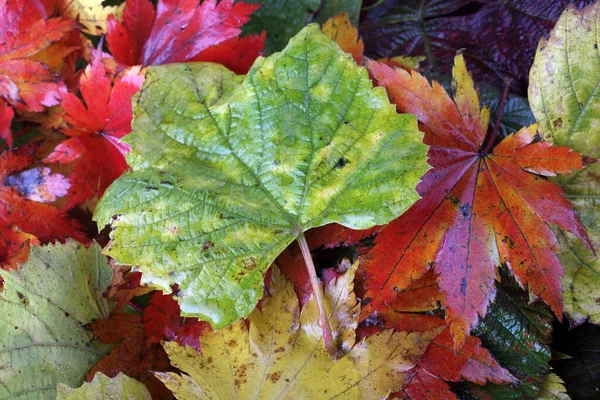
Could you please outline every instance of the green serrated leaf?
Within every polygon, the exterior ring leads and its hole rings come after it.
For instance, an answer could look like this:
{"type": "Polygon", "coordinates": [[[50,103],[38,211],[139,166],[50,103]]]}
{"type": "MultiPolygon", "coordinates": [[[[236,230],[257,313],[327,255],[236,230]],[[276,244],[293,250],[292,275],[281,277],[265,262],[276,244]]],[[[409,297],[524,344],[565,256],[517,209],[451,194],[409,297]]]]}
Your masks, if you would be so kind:
{"type": "Polygon", "coordinates": [[[262,276],[277,255],[305,230],[334,222],[357,230],[388,222],[402,213],[418,198],[415,188],[421,175],[428,169],[424,144],[414,116],[397,114],[382,88],[373,88],[365,69],[360,67],[314,24],[299,32],[283,52],[257,61],[239,88],[226,100],[212,105],[204,96],[206,88],[198,87],[197,65],[151,67],[134,109],[133,133],[125,139],[133,146],[128,161],[133,170],[115,182],[100,201],[94,218],[102,224],[107,223],[117,214],[108,253],[122,263],[139,266],[145,282],[156,285],[169,292],[174,284],[179,285],[178,298],[183,314],[197,316],[220,328],[251,312],[262,294],[262,276]]]}
{"type": "Polygon", "coordinates": [[[100,247],[94,243],[89,249],[73,241],[63,245],[49,245],[41,247],[32,247],[28,262],[20,266],[19,271],[0,271],[4,282],[4,288],[0,293],[0,312],[2,316],[0,327],[1,346],[0,351],[0,398],[23,399],[54,399],[56,395],[56,385],[61,382],[75,387],[82,383],[85,373],[110,349],[92,341],[90,334],[83,326],[94,319],[108,317],[109,309],[101,294],[111,285],[112,271],[100,247]]]}
{"type": "MultiPolygon", "coordinates": [[[[571,319],[572,323],[576,325],[588,319],[593,323],[600,324],[600,259],[583,242],[567,232],[562,232],[559,236],[561,251],[559,257],[564,268],[563,287],[563,298],[565,310],[571,319]]],[[[567,192],[567,197],[574,204],[579,212],[580,217],[587,229],[589,237],[597,252],[600,251],[600,164],[596,164],[580,172],[554,180],[567,192]]]]}
{"type": "Polygon", "coordinates": [[[74,389],[60,383],[57,388],[57,396],[56,400],[109,400],[113,399],[140,400],[151,400],[152,398],[146,386],[140,382],[121,373],[114,378],[110,378],[99,372],[96,373],[92,382],[86,382],[81,387],[74,389]]]}
{"type": "Polygon", "coordinates": [[[484,387],[471,384],[465,385],[465,398],[518,399],[534,399],[544,384],[544,378],[548,372],[550,357],[550,349],[547,344],[550,338],[552,314],[544,304],[537,302],[530,304],[528,294],[519,288],[513,280],[504,275],[502,281],[509,281],[499,286],[495,303],[491,305],[487,315],[473,332],[482,340],[483,346],[491,352],[498,362],[519,379],[519,384],[511,386],[487,383],[484,387]]]}
{"type": "Polygon", "coordinates": [[[350,20],[354,25],[358,25],[358,19],[360,12],[361,0],[245,0],[246,3],[259,3],[263,6],[254,13],[249,23],[244,26],[244,33],[259,33],[266,30],[267,37],[265,50],[269,53],[282,50],[291,38],[299,32],[303,27],[312,22],[318,22],[322,24],[328,19],[344,11],[348,12],[350,20]]]}
{"type": "MultiPolygon", "coordinates": [[[[545,139],[562,146],[568,146],[581,153],[593,158],[600,158],[600,62],[598,46],[598,34],[600,11],[600,3],[596,2],[580,11],[570,7],[564,12],[548,38],[540,41],[530,76],[529,100],[539,125],[540,132],[545,139]]],[[[579,240],[565,232],[560,237],[562,252],[559,256],[565,270],[563,298],[566,312],[576,324],[588,319],[600,325],[600,259],[579,240]]],[[[592,243],[597,252],[600,248],[600,165],[596,164],[581,171],[555,179],[576,207],[587,229],[592,243]]]]}

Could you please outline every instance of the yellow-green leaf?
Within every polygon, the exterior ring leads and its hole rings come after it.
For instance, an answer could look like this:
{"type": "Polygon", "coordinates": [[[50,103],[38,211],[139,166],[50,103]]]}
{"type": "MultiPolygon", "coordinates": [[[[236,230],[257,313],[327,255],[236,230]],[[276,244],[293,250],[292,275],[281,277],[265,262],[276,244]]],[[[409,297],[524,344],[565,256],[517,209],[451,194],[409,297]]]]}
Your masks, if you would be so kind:
{"type": "Polygon", "coordinates": [[[93,341],[90,332],[83,327],[93,319],[109,317],[108,305],[101,295],[111,284],[112,272],[105,256],[101,255],[101,248],[95,243],[88,248],[74,242],[63,245],[49,245],[41,247],[32,247],[28,262],[22,265],[15,271],[1,271],[4,287],[0,294],[0,382],[0,398],[23,399],[54,399],[56,395],[56,384],[61,383],[76,387],[82,383],[86,372],[109,351],[107,347],[93,341]]]}
{"type": "Polygon", "coordinates": [[[57,388],[57,400],[149,400],[153,399],[145,385],[140,382],[121,373],[114,378],[110,378],[99,372],[96,373],[92,382],[86,382],[81,387],[74,389],[60,383],[57,388]]]}
{"type": "MultiPolygon", "coordinates": [[[[429,342],[438,334],[439,330],[427,332],[395,332],[388,330],[372,336],[347,349],[345,355],[336,362],[332,360],[322,341],[314,295],[300,313],[296,295],[292,284],[286,281],[277,268],[273,268],[270,295],[263,299],[261,308],[253,310],[247,321],[241,320],[220,331],[205,333],[201,338],[202,354],[189,347],[185,348],[174,342],[164,344],[171,362],[185,373],[181,375],[173,373],[155,373],[180,400],[191,399],[328,399],[337,398],[360,399],[382,399],[403,387],[412,369],[422,356],[429,342]]],[[[345,318],[355,311],[347,306],[353,303],[352,284],[356,265],[326,289],[325,298],[332,306],[332,314],[345,318]]]]}
{"type": "MultiPolygon", "coordinates": [[[[541,39],[530,74],[529,100],[535,116],[539,123],[539,130],[544,139],[562,146],[568,146],[589,157],[600,158],[600,64],[598,35],[600,12],[600,1],[579,11],[572,6],[564,12],[547,39],[541,39]]],[[[560,236],[562,252],[560,258],[565,271],[563,282],[564,290],[563,295],[565,311],[577,323],[589,318],[592,322],[600,323],[600,259],[580,241],[567,233],[560,236]]],[[[600,164],[595,164],[581,171],[554,180],[561,186],[580,213],[581,218],[587,228],[590,239],[596,250],[600,251],[600,164]]]]}
{"type": "Polygon", "coordinates": [[[422,174],[428,169],[425,146],[413,115],[397,115],[383,88],[373,88],[365,68],[359,66],[313,24],[300,32],[282,52],[258,60],[238,88],[234,90],[230,71],[219,69],[222,79],[205,79],[202,71],[207,65],[188,64],[151,67],[134,108],[133,132],[125,140],[133,146],[128,161],[133,170],[119,179],[108,189],[98,205],[95,217],[101,224],[113,222],[112,239],[107,252],[121,263],[137,266],[143,273],[143,281],[169,291],[175,283],[180,287],[177,296],[183,314],[207,319],[215,328],[221,328],[250,313],[263,293],[263,274],[280,252],[305,230],[334,222],[357,230],[388,222],[402,213],[418,198],[415,188],[422,174]]]}

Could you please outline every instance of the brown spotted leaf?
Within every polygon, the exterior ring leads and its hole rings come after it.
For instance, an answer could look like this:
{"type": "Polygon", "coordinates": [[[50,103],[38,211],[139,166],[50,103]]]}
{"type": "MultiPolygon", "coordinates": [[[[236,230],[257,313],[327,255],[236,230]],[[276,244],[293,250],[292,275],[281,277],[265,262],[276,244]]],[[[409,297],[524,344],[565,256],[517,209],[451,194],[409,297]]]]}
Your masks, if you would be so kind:
{"type": "MultiPolygon", "coordinates": [[[[242,398],[317,398],[321,399],[338,398],[361,398],[368,393],[370,398],[385,398],[390,393],[400,390],[410,376],[409,372],[422,356],[429,342],[440,331],[418,332],[397,332],[386,330],[371,336],[353,346],[343,358],[334,363],[321,340],[318,313],[310,311],[314,298],[300,312],[292,284],[284,279],[278,269],[273,269],[273,282],[270,287],[270,295],[263,300],[261,309],[255,309],[247,321],[241,320],[218,332],[207,332],[201,338],[202,354],[191,348],[185,348],[174,342],[166,343],[165,347],[173,365],[185,372],[181,375],[170,373],[157,373],[158,377],[168,386],[179,400],[190,399],[234,398],[242,392],[242,398]],[[314,384],[316,378],[320,384],[314,384]]],[[[351,292],[355,266],[335,283],[330,282],[326,295],[331,302],[351,292]]],[[[355,314],[357,310],[347,310],[343,313],[355,314]]]]}

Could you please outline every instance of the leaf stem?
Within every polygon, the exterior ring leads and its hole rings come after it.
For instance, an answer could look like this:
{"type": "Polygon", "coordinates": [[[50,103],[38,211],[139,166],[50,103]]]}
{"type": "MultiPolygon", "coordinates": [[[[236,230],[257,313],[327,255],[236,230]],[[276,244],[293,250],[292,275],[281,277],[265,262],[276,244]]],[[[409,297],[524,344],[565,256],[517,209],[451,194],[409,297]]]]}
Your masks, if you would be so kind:
{"type": "Polygon", "coordinates": [[[316,274],[316,270],[312,258],[311,253],[305,238],[303,232],[300,232],[297,238],[297,241],[299,245],[306,264],[314,296],[316,300],[319,313],[320,326],[322,328],[325,345],[330,355],[334,356],[335,352],[333,337],[325,308],[323,291],[316,274]]]}
{"type": "Polygon", "coordinates": [[[504,88],[502,96],[499,104],[497,117],[492,134],[489,140],[483,153],[485,154],[489,154],[497,137],[499,127],[503,114],[505,103],[508,93],[510,86],[510,79],[505,77],[504,82],[504,88]]]}

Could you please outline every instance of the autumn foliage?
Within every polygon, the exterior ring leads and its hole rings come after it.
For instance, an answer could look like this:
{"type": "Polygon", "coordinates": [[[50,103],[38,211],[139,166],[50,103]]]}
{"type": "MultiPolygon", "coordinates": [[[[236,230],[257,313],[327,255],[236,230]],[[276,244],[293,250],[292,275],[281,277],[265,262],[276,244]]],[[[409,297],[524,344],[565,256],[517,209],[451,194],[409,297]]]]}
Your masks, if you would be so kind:
{"type": "MultiPolygon", "coordinates": [[[[280,0],[135,0],[104,2],[93,0],[0,0],[0,257],[5,285],[36,280],[19,276],[22,266],[52,269],[60,260],[61,242],[73,261],[72,272],[89,264],[111,276],[100,285],[89,277],[81,303],[96,301],[94,319],[76,321],[94,344],[94,366],[72,382],[92,381],[98,372],[112,378],[122,373],[146,386],[139,398],[215,398],[227,392],[210,392],[212,375],[226,364],[211,359],[231,357],[233,390],[266,380],[264,396],[294,392],[293,385],[310,385],[311,373],[329,377],[340,396],[356,390],[401,399],[504,398],[563,398],[564,382],[550,371],[552,324],[599,323],[598,210],[598,101],[594,91],[578,88],[580,80],[598,86],[600,66],[570,50],[559,35],[570,30],[562,18],[577,18],[597,30],[599,3],[558,1],[550,5],[538,0],[473,2],[457,0],[412,2],[318,2],[318,7],[290,3],[288,16],[282,14],[280,0]],[[308,251],[299,239],[260,248],[268,233],[225,235],[222,244],[207,239],[213,231],[256,223],[284,236],[285,226],[251,214],[265,205],[256,199],[231,200],[230,194],[261,191],[290,219],[287,206],[299,195],[302,211],[318,202],[306,194],[327,176],[356,168],[357,159],[345,157],[373,128],[383,131],[359,152],[364,155],[377,146],[381,135],[422,135],[423,156],[389,181],[417,199],[382,225],[375,217],[353,218],[363,231],[332,223],[305,231],[300,211],[294,234],[305,237],[308,251]],[[180,260],[195,260],[194,266],[232,259],[245,252],[251,255],[230,268],[244,279],[264,279],[264,295],[252,313],[236,310],[243,318],[220,331],[211,328],[209,316],[184,305],[186,276],[180,260]],[[150,73],[160,64],[217,63],[233,72],[211,67],[191,84],[212,84],[195,92],[195,104],[165,92],[161,99],[174,111],[169,116],[139,100],[161,80],[150,73]],[[298,47],[267,64],[280,40],[298,34],[281,28],[286,17],[321,22],[321,31],[301,31],[331,45],[338,57],[360,72],[329,87],[310,74],[331,75],[334,61],[316,58],[319,49],[298,47]],[[271,132],[302,125],[265,100],[280,90],[281,103],[307,115],[311,146],[291,139],[263,145],[256,170],[249,144],[233,136],[235,127],[262,142],[275,135],[271,132]],[[135,217],[140,227],[165,223],[166,228],[141,244],[136,236],[117,236],[135,223],[126,210],[132,195],[114,186],[156,164],[157,175],[134,182],[143,200],[135,217]],[[368,83],[373,107],[394,114],[381,126],[351,109],[362,78],[368,83]],[[125,265],[117,258],[89,254],[99,245],[105,249],[160,248],[161,260],[147,260],[143,250],[125,265]],[[186,133],[209,116],[222,137],[206,148],[186,133]],[[176,156],[155,142],[136,152],[141,137],[132,126],[151,126],[178,149],[176,156]],[[265,187],[287,173],[304,182],[303,194],[270,193],[265,187]],[[167,168],[188,163],[202,170],[206,193],[167,168]],[[552,72],[560,45],[571,62],[572,88],[552,72]],[[126,211],[110,214],[112,227],[98,225],[98,211],[107,201],[106,193],[126,211]],[[278,159],[277,147],[310,146],[310,159],[278,159]],[[202,204],[202,218],[214,218],[214,227],[198,233],[192,201],[202,204]],[[333,111],[316,116],[309,95],[319,99],[331,96],[333,111]],[[165,189],[190,200],[172,208],[155,195],[165,189]],[[312,257],[324,295],[322,306],[306,263],[307,251],[312,257]],[[264,275],[256,267],[277,246],[273,265],[264,275]],[[531,82],[529,105],[524,95],[533,58],[532,78],[546,74],[553,78],[531,82]],[[334,337],[323,346],[323,305],[334,337]],[[238,182],[237,164],[221,165],[229,156],[248,169],[238,182]],[[428,169],[410,188],[411,167],[428,169]],[[312,183],[308,177],[328,162],[332,166],[312,183]],[[143,264],[154,264],[151,278],[144,280],[143,264]],[[304,381],[281,385],[295,371],[304,381]],[[338,148],[334,136],[346,134],[349,142],[338,148]],[[594,276],[584,283],[576,279],[579,272],[594,276]],[[263,118],[263,114],[284,121],[279,125],[263,118]],[[311,127],[315,120],[323,123],[322,131],[311,127]],[[292,170],[292,162],[299,162],[303,171],[292,170]],[[303,61],[302,71],[288,66],[303,61]],[[277,83],[264,89],[262,80],[277,83]],[[155,154],[149,163],[143,152],[155,154]]],[[[29,298],[39,292],[0,290],[8,318],[4,348],[18,348],[20,326],[10,321],[15,305],[30,307],[29,298]]],[[[335,215],[335,222],[381,196],[372,180],[366,180],[364,198],[342,199],[357,202],[335,215]]],[[[226,280],[186,268],[230,295],[239,289],[226,280]]],[[[376,163],[378,154],[357,161],[386,170],[394,160],[376,163]]],[[[324,188],[323,198],[340,201],[336,185],[324,188]]],[[[201,293],[211,305],[222,304],[216,293],[201,293]]],[[[0,356],[0,370],[17,368],[0,356]]],[[[390,214],[398,202],[384,205],[390,214]]],[[[17,393],[7,384],[7,396],[17,393]]],[[[60,318],[74,318],[66,310],[60,318]]]]}

